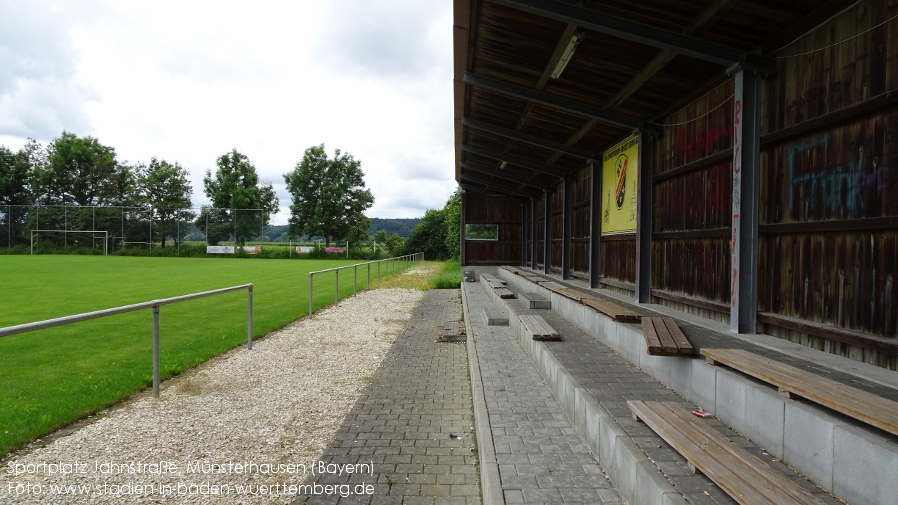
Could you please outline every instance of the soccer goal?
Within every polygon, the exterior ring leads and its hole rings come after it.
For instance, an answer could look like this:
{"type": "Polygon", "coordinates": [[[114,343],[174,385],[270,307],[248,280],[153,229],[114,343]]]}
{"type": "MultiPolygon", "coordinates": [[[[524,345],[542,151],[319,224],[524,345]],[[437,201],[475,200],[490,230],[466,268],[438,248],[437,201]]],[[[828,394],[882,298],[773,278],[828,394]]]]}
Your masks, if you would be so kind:
{"type": "MultiPolygon", "coordinates": [[[[43,230],[33,229],[31,232],[31,254],[35,254],[35,246],[36,240],[39,240],[41,234],[53,236],[54,235],[62,234],[67,244],[68,234],[72,234],[83,239],[85,236],[90,242],[90,248],[97,248],[98,243],[104,255],[108,255],[108,248],[109,232],[102,230],[43,230]]],[[[79,243],[79,240],[74,240],[76,245],[79,243]]]]}

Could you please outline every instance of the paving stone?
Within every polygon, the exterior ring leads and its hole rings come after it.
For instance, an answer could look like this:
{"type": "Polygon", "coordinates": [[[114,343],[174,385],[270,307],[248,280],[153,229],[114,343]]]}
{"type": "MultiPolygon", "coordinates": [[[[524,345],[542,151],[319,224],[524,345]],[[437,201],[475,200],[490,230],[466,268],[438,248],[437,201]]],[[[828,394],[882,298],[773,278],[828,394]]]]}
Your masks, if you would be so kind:
{"type": "MultiPolygon", "coordinates": [[[[492,440],[487,441],[479,434],[478,443],[492,443],[505,503],[623,503],[609,482],[601,476],[601,469],[569,421],[540,374],[508,328],[487,325],[478,318],[468,323],[469,346],[473,342],[476,353],[483,394],[491,426],[492,440]],[[605,498],[600,498],[599,490],[605,492],[605,498]],[[607,496],[618,497],[608,501],[607,496]]],[[[468,308],[487,306],[491,303],[481,287],[464,285],[468,308]]]]}
{"type": "MultiPolygon", "coordinates": [[[[375,483],[375,494],[346,497],[317,495],[296,497],[293,504],[355,503],[372,504],[480,504],[480,486],[475,455],[473,411],[466,348],[463,344],[435,343],[435,327],[449,321],[460,321],[463,314],[459,290],[431,290],[423,298],[403,332],[397,338],[381,366],[372,376],[369,384],[336,434],[325,454],[328,461],[342,464],[374,461],[373,476],[354,475],[352,480],[367,477],[366,483],[375,483]]],[[[334,476],[310,476],[305,483],[330,482],[334,476]]]]}

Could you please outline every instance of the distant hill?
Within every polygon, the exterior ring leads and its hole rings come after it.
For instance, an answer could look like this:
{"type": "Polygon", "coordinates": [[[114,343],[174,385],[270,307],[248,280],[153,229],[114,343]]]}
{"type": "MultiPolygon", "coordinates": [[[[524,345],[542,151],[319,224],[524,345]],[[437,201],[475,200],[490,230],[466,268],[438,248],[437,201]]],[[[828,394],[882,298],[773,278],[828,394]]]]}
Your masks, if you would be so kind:
{"type": "MultiPolygon", "coordinates": [[[[369,218],[370,222],[369,235],[373,236],[378,231],[383,230],[390,236],[395,233],[406,239],[411,232],[422,220],[421,218],[389,219],[375,218],[369,218]]],[[[269,241],[286,241],[287,225],[275,225],[266,229],[265,233],[269,241]]],[[[197,238],[199,241],[204,238],[197,238]]]]}
{"type": "Polygon", "coordinates": [[[419,218],[387,219],[377,218],[369,218],[371,226],[370,225],[369,234],[372,235],[381,230],[383,230],[390,236],[395,233],[402,237],[408,237],[413,229],[423,220],[419,218]]]}

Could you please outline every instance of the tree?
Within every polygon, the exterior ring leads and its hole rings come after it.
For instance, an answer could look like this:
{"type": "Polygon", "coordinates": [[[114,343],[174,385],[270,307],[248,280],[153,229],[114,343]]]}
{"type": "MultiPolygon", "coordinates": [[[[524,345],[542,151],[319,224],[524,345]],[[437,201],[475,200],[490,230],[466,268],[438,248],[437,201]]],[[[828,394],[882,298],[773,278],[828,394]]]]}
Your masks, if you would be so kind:
{"type": "Polygon", "coordinates": [[[14,154],[7,146],[0,146],[0,205],[26,205],[30,203],[29,179],[30,173],[30,167],[27,159],[22,150],[14,154]]]}
{"type": "Polygon", "coordinates": [[[378,251],[387,252],[387,246],[388,236],[386,230],[378,230],[373,236],[375,252],[380,257],[378,251]]]}
{"type": "Polygon", "coordinates": [[[119,171],[114,149],[100,144],[98,140],[92,137],[80,137],[65,131],[48,146],[48,157],[46,166],[37,168],[35,172],[35,193],[43,204],[75,204],[83,206],[111,205],[120,196],[119,171]]]}
{"type": "Polygon", "coordinates": [[[173,236],[176,247],[180,240],[179,227],[185,231],[187,230],[186,222],[195,219],[195,213],[181,210],[191,206],[192,187],[189,180],[189,172],[176,162],[174,164],[152,157],[148,166],[142,166],[138,168],[137,185],[142,202],[147,206],[154,223],[154,228],[161,240],[161,245],[165,248],[166,236],[173,236]]]}
{"type": "Polygon", "coordinates": [[[363,244],[369,241],[370,220],[366,216],[362,215],[355,222],[351,229],[350,229],[346,239],[356,244],[363,244]]]}
{"type": "Polygon", "coordinates": [[[356,160],[349,154],[342,154],[339,149],[335,150],[333,159],[329,160],[323,144],[306,149],[302,161],[298,162],[293,171],[284,175],[288,191],[292,194],[291,216],[289,221],[291,233],[296,235],[323,236],[327,246],[332,239],[345,239],[363,217],[363,211],[371,207],[375,198],[365,186],[360,161],[356,160]]]}
{"type": "Polygon", "coordinates": [[[446,214],[444,210],[440,210],[428,209],[425,214],[419,225],[414,228],[406,241],[405,250],[407,254],[418,252],[423,252],[426,259],[439,260],[445,260],[449,258],[451,254],[447,246],[445,217],[446,214]]]}
{"type": "Polygon", "coordinates": [[[205,193],[212,203],[211,208],[204,208],[196,223],[201,229],[205,226],[207,217],[211,231],[207,230],[208,242],[213,245],[228,237],[224,234],[225,228],[234,232],[236,244],[244,245],[247,238],[259,232],[268,224],[271,214],[278,211],[279,202],[270,183],[261,183],[255,168],[244,154],[233,148],[230,153],[218,157],[217,162],[218,169],[214,175],[208,169],[203,180],[205,193]]]}
{"type": "MultiPolygon", "coordinates": [[[[0,146],[0,225],[8,231],[5,242],[10,246],[15,243],[24,241],[24,225],[27,215],[27,205],[31,203],[31,198],[29,180],[31,176],[31,166],[27,146],[14,153],[5,146],[0,146]]],[[[34,143],[33,139],[28,142],[34,143]]]]}
{"type": "Polygon", "coordinates": [[[393,257],[400,256],[405,246],[405,242],[403,238],[397,233],[393,233],[386,241],[386,248],[390,256],[393,257]]]}
{"type": "Polygon", "coordinates": [[[444,206],[443,211],[445,215],[445,236],[447,251],[451,257],[456,258],[460,257],[461,209],[461,193],[459,188],[451,195],[444,206]]]}

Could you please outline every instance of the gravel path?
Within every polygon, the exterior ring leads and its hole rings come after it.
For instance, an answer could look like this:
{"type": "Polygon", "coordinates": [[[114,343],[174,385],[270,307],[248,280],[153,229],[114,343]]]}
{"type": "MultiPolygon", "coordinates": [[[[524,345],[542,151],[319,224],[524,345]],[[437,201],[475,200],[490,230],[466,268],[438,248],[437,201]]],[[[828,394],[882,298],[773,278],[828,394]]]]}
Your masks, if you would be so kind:
{"type": "Polygon", "coordinates": [[[58,438],[46,446],[16,454],[0,462],[0,503],[287,503],[313,468],[321,454],[423,296],[423,290],[383,289],[362,292],[308,318],[300,320],[254,343],[254,350],[237,349],[168,383],[158,399],[145,395],[103,415],[70,435],[58,438]],[[54,486],[68,486],[68,494],[54,486]]]}

